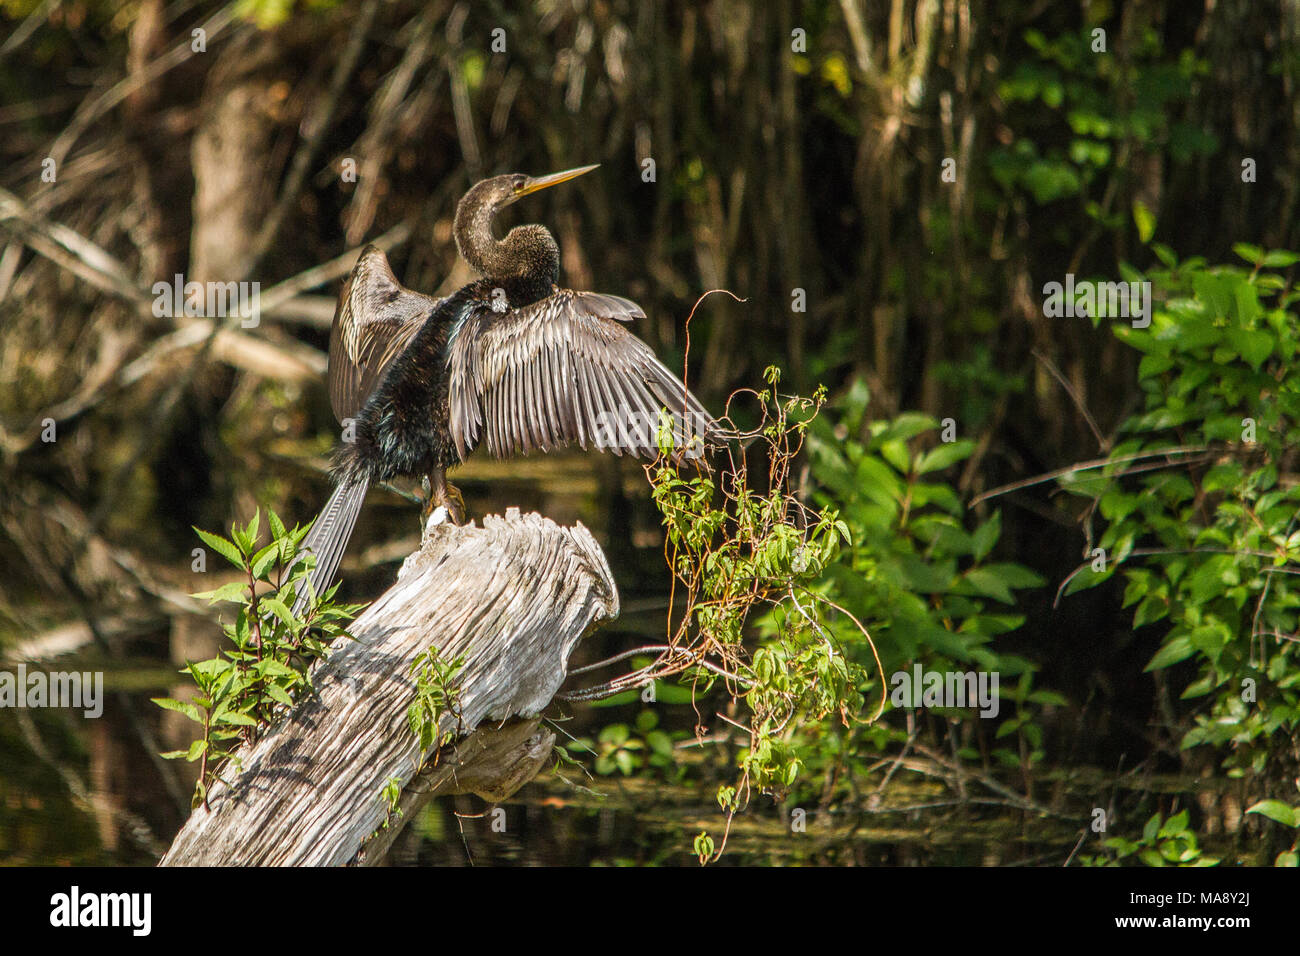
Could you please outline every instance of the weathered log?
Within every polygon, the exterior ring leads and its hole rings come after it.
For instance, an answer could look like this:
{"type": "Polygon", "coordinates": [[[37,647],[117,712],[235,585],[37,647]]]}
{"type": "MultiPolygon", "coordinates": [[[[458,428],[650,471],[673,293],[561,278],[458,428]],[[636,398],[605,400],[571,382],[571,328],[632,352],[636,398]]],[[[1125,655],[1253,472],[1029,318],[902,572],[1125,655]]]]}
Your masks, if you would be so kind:
{"type": "Polygon", "coordinates": [[[618,596],[607,562],[593,536],[580,524],[567,529],[539,516],[510,509],[505,516],[487,516],[482,527],[442,524],[431,528],[420,550],[406,559],[396,584],[371,605],[349,628],[354,640],[339,639],[312,675],[316,692],[249,747],[244,748],[209,795],[209,808],[196,808],[163,859],[162,865],[334,865],[379,863],[404,824],[434,795],[472,792],[503,800],[535,775],[548,757],[555,737],[537,719],[565,679],[570,651],[589,630],[618,614],[618,596]],[[465,660],[452,682],[457,691],[457,713],[440,714],[439,731],[458,735],[434,760],[422,752],[406,717],[416,689],[410,671],[412,660],[434,647],[443,661],[465,660]],[[392,779],[401,783],[400,814],[392,813],[381,792],[392,779]]]}

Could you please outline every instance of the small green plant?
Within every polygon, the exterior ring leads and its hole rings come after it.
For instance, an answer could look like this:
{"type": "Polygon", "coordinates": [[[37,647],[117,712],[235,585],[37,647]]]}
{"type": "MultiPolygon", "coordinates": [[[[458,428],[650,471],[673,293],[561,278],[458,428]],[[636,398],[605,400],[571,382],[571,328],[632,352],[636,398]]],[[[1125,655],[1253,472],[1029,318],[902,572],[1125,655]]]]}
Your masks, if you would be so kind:
{"type": "Polygon", "coordinates": [[[649,767],[670,778],[679,777],[682,769],[676,763],[674,757],[674,740],[686,737],[682,731],[670,733],[659,728],[659,714],[647,709],[637,715],[634,728],[622,723],[610,724],[601,729],[596,739],[581,738],[570,741],[566,746],[570,752],[595,752],[594,770],[601,775],[611,775],[618,772],[627,777],[649,767]]]}
{"type": "MultiPolygon", "coordinates": [[[[763,374],[768,388],[750,394],[760,406],[764,475],[751,477],[747,457],[733,458],[717,485],[708,473],[686,479],[662,457],[650,470],[654,499],[664,517],[667,561],[677,577],[675,598],[681,602],[683,618],[672,643],[679,654],[684,646],[695,652],[682,663],[697,693],[707,692],[721,681],[747,717],[730,722],[749,738],[739,751],[739,780],[721,786],[730,796],[721,804],[729,823],[755,790],[781,800],[799,776],[804,761],[791,741],[802,725],[832,718],[846,726],[865,719],[863,689],[869,683],[865,665],[846,654],[827,617],[838,607],[815,586],[850,534],[831,503],[818,510],[808,508],[790,486],[791,470],[827,394],[820,388],[809,398],[779,394],[780,370],[772,366],[763,374]],[[751,650],[746,648],[746,624],[757,611],[774,624],[751,650]]],[[[864,627],[854,635],[869,647],[871,639],[864,627]]]]}
{"type": "Polygon", "coordinates": [[[385,817],[380,829],[388,829],[393,821],[401,818],[402,812],[399,805],[403,788],[401,780],[395,777],[389,777],[381,791],[381,799],[385,806],[385,817]]]}
{"type": "Polygon", "coordinates": [[[1219,865],[1219,858],[1203,855],[1194,832],[1188,828],[1189,815],[1186,809],[1165,820],[1160,813],[1154,814],[1147,822],[1140,837],[1134,840],[1116,836],[1102,842],[1107,852],[1081,858],[1084,866],[1115,866],[1130,865],[1136,862],[1153,867],[1179,866],[1184,867],[1209,867],[1219,865]]]}
{"type": "Polygon", "coordinates": [[[702,866],[715,856],[715,844],[713,838],[706,832],[703,831],[695,837],[693,844],[694,852],[702,866]]]}
{"type": "Polygon", "coordinates": [[[193,596],[214,603],[232,603],[237,609],[233,621],[222,625],[230,645],[213,659],[189,662],[182,671],[194,680],[198,692],[190,699],[153,698],[157,706],[180,713],[201,726],[202,734],[188,749],[163,753],[164,758],[198,761],[201,767],[192,805],[205,804],[212,783],[241,744],[251,741],[310,687],[310,665],[325,654],[331,640],[346,633],[345,627],[362,606],[334,604],[336,585],[317,597],[301,620],[289,611],[314,564],[314,557],[297,551],[307,528],[286,529],[275,512],[268,512],[270,542],[259,547],[260,510],[245,527],[232,526],[230,538],[195,529],[202,541],[240,571],[243,578],[193,596]]]}
{"type": "Polygon", "coordinates": [[[455,677],[464,664],[463,656],[449,662],[441,658],[435,647],[416,655],[410,666],[410,673],[415,679],[415,694],[407,712],[408,724],[419,742],[422,753],[437,755],[438,749],[458,736],[461,729],[458,691],[454,684],[455,677]],[[438,730],[441,717],[446,712],[456,719],[456,728],[444,731],[440,736],[438,730]]]}
{"type": "MultiPolygon", "coordinates": [[[[846,722],[862,720],[864,675],[861,666],[843,654],[825,620],[830,608],[814,587],[848,533],[833,507],[814,512],[790,488],[790,472],[810,423],[825,399],[824,389],[807,398],[777,394],[780,371],[770,367],[765,374],[768,389],[741,392],[757,401],[763,418],[755,433],[764,454],[735,455],[719,476],[703,467],[689,475],[681,454],[673,455],[672,432],[665,422],[660,429],[660,457],[646,470],[665,531],[665,559],[674,576],[669,620],[673,622],[667,644],[653,648],[649,663],[600,686],[566,696],[570,699],[598,699],[655,685],[673,689],[670,677],[686,683],[695,702],[719,688],[731,702],[723,721],[742,736],[734,795],[724,806],[728,821],[745,806],[752,790],[780,797],[798,776],[802,762],[787,740],[801,721],[831,718],[846,722]],[[757,647],[746,625],[755,613],[785,608],[771,637],[757,647]],[[750,460],[764,463],[762,478],[750,477],[750,460]]],[[[641,717],[637,731],[619,723],[605,728],[595,743],[581,740],[576,748],[596,750],[597,772],[630,774],[644,768],[660,768],[672,759],[671,737],[656,730],[657,717],[641,717]]],[[[705,860],[716,851],[709,839],[705,860]]],[[[707,844],[697,840],[697,854],[707,844]]]]}

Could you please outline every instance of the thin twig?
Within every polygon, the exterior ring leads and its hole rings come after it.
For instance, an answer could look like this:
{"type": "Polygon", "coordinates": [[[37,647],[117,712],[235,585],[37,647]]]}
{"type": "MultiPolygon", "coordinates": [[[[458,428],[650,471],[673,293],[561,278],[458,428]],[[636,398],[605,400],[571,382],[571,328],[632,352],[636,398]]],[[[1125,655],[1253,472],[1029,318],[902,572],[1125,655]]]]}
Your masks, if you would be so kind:
{"type": "Polygon", "coordinates": [[[14,31],[0,48],[0,59],[18,49],[42,25],[47,21],[50,16],[61,4],[61,0],[43,0],[42,4],[26,18],[14,31]]]}
{"type": "Polygon", "coordinates": [[[1001,486],[982,493],[971,500],[970,504],[971,508],[983,501],[1014,491],[1051,481],[1072,473],[1105,467],[1109,465],[1163,456],[1203,453],[1210,450],[1208,446],[1179,446],[1142,452],[1124,456],[1100,458],[1078,463],[1048,472],[1040,475],[1001,486]]]}
{"type": "Polygon", "coordinates": [[[1111,445],[1111,440],[1104,438],[1096,422],[1073,385],[1047,356],[1037,348],[1033,348],[1030,353],[1045,366],[1066,392],[1082,415],[1097,441],[1101,452],[1107,452],[1111,445]]]}

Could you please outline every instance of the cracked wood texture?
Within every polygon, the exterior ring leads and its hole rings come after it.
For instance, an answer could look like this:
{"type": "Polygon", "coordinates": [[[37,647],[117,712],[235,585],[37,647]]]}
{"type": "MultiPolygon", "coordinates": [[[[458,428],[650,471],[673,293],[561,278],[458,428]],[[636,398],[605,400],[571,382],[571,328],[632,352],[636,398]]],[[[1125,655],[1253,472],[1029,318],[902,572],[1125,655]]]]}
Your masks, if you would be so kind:
{"type": "Polygon", "coordinates": [[[537,717],[563,683],[571,650],[587,632],[619,612],[617,591],[603,553],[585,526],[562,527],[543,517],[510,509],[505,516],[486,516],[482,527],[442,524],[430,529],[420,550],[406,559],[397,582],[352,623],[353,641],[340,637],[312,675],[318,694],[299,703],[287,717],[245,749],[210,794],[210,809],[196,808],[162,861],[162,865],[338,865],[379,863],[404,824],[434,795],[473,792],[492,800],[503,800],[535,775],[549,755],[554,738],[537,717]],[[458,734],[433,762],[421,753],[406,716],[415,691],[409,668],[414,657],[434,647],[445,660],[465,659],[453,682],[458,689],[460,718],[443,713],[439,730],[458,734]],[[382,830],[388,810],[380,792],[393,777],[402,782],[401,814],[382,830]]]}

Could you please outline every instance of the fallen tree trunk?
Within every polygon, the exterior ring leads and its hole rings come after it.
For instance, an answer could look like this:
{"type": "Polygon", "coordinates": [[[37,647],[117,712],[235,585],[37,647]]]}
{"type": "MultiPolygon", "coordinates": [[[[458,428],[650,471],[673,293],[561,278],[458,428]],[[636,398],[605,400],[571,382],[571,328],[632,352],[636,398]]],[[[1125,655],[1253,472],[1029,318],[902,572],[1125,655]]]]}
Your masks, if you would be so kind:
{"type": "Polygon", "coordinates": [[[473,792],[494,800],[504,799],[538,773],[555,740],[538,718],[564,680],[572,647],[592,628],[618,614],[618,594],[602,551],[584,526],[564,528],[544,518],[510,509],[505,516],[487,516],[483,527],[440,525],[431,530],[419,551],[408,558],[395,585],[371,605],[349,628],[355,640],[339,639],[313,673],[317,695],[300,702],[288,716],[240,754],[209,794],[209,809],[196,808],[160,865],[335,865],[379,863],[404,824],[434,795],[473,792]],[[440,713],[438,738],[448,731],[457,737],[430,761],[408,725],[407,710],[416,689],[409,669],[414,658],[432,648],[443,661],[465,660],[451,682],[457,692],[456,713],[440,713]],[[381,794],[391,780],[402,787],[396,814],[381,794]]]}

